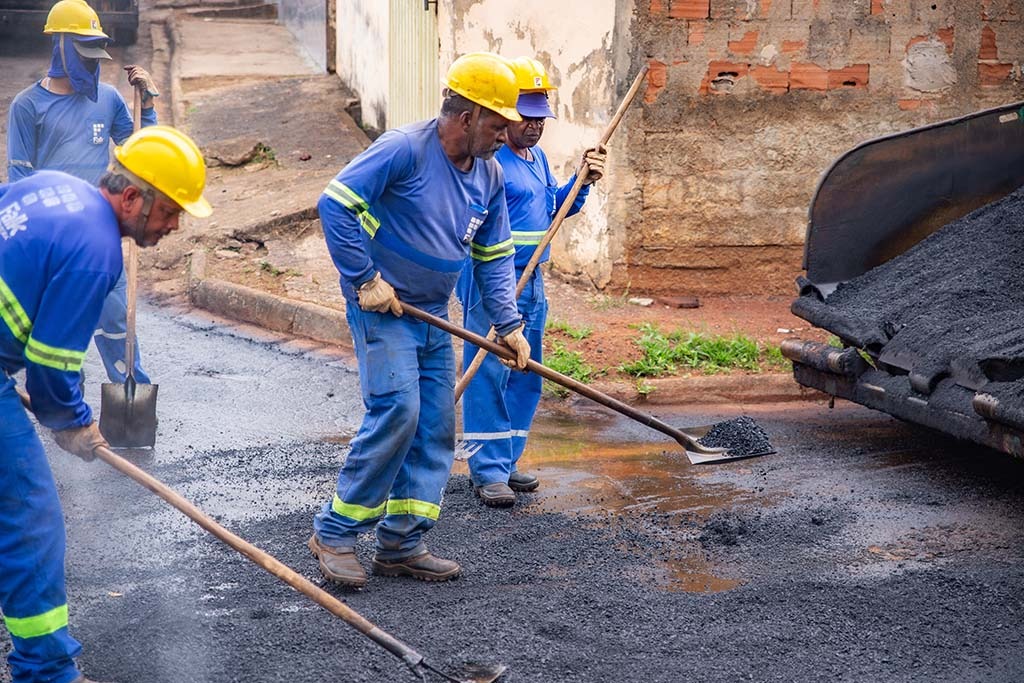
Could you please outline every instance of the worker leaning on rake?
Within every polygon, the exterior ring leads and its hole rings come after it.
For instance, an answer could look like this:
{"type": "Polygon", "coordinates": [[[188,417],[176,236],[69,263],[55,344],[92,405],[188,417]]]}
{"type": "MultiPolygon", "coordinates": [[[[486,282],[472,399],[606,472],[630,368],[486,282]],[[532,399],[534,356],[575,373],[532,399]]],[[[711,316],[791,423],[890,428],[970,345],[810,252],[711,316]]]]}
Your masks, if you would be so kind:
{"type": "Polygon", "coordinates": [[[442,494],[454,457],[454,355],[449,334],[403,314],[402,300],[446,319],[449,298],[466,258],[471,256],[475,275],[485,292],[483,307],[502,340],[516,352],[518,367],[525,367],[530,353],[514,298],[513,247],[509,227],[501,169],[493,157],[504,142],[507,124],[520,118],[515,109],[518,92],[516,77],[507,61],[491,53],[472,53],[455,60],[447,74],[443,105],[438,118],[388,131],[343,169],[322,194],[318,207],[330,253],[339,272],[358,363],[366,414],[339,475],[335,495],[316,517],[310,545],[326,578],[350,586],[364,586],[367,577],[354,552],[357,534],[376,528],[375,573],[439,581],[458,577],[460,565],[429,553],[422,538],[438,519],[442,494]]]}
{"type": "MultiPolygon", "coordinates": [[[[101,61],[112,59],[105,49],[110,40],[103,30],[96,12],[83,0],[59,0],[50,10],[43,32],[53,36],[53,52],[47,76],[19,93],[11,104],[8,119],[8,181],[14,182],[42,170],[63,171],[96,185],[110,162],[110,143],[121,144],[134,132],[132,115],[120,93],[113,86],[99,81],[101,61]]],[[[110,381],[119,384],[125,383],[126,280],[123,273],[105,302],[94,339],[110,381]]],[[[156,125],[157,119],[152,98],[158,94],[150,74],[138,65],[125,66],[129,83],[142,93],[141,127],[156,125]]],[[[150,381],[140,364],[140,355],[136,339],[134,377],[142,384],[150,381]]]]}
{"type": "Polygon", "coordinates": [[[206,171],[201,152],[187,136],[169,127],[153,126],[134,134],[113,152],[115,159],[97,186],[59,171],[40,171],[25,179],[0,186],[0,366],[5,374],[0,385],[0,607],[14,646],[8,658],[14,682],[88,683],[73,661],[82,647],[69,633],[64,569],[65,533],[62,510],[43,446],[19,399],[12,374],[24,368],[33,412],[40,423],[51,429],[60,448],[90,461],[97,447],[106,445],[79,388],[79,373],[103,305],[122,272],[121,237],[132,239],[140,246],[152,246],[178,226],[181,211],[203,218],[212,212],[202,195],[206,171]]]}
{"type": "MultiPolygon", "coordinates": [[[[512,372],[493,356],[487,355],[477,374],[467,386],[462,401],[465,440],[479,447],[468,461],[475,492],[485,504],[496,507],[514,505],[515,493],[535,490],[540,485],[536,476],[517,470],[517,464],[525,449],[530,427],[541,396],[543,378],[533,373],[512,372]]],[[[544,236],[552,219],[569,194],[576,177],[559,187],[552,173],[545,154],[538,145],[547,118],[556,118],[548,103],[548,92],[554,89],[543,66],[534,59],[522,57],[511,62],[521,87],[516,107],[523,120],[509,124],[506,144],[495,155],[504,172],[504,183],[515,253],[516,278],[518,282],[544,236]]],[[[525,335],[530,345],[533,360],[542,363],[542,342],[547,316],[547,303],[541,271],[535,268],[518,298],[517,305],[525,323],[525,335]]],[[[481,293],[471,268],[465,268],[456,290],[463,305],[465,327],[481,335],[488,334],[489,321],[481,303],[481,293]]],[[[590,171],[567,215],[573,215],[581,209],[589,193],[590,186],[602,177],[605,155],[604,149],[588,149],[583,155],[590,171]]],[[[478,348],[466,341],[463,356],[467,365],[476,354],[478,348]]],[[[546,247],[538,263],[549,260],[550,247],[546,247]]]]}

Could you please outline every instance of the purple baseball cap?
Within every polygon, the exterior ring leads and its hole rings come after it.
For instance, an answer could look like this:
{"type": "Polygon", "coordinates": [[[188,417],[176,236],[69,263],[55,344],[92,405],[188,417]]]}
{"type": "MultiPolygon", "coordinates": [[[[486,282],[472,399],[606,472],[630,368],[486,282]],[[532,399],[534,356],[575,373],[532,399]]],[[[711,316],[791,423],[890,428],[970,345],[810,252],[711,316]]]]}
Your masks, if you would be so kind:
{"type": "Polygon", "coordinates": [[[516,106],[517,110],[521,116],[540,118],[557,118],[549,106],[547,93],[541,92],[520,93],[516,106]]]}

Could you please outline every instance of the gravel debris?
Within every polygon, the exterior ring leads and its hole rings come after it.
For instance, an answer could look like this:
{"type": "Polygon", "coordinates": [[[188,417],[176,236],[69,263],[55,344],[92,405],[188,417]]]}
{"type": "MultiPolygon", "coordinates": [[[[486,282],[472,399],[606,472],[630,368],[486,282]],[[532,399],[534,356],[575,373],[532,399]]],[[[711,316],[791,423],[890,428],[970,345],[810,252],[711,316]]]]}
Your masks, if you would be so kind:
{"type": "Polygon", "coordinates": [[[715,424],[705,436],[698,440],[701,445],[712,448],[726,448],[730,456],[748,456],[758,454],[766,454],[774,451],[767,434],[754,419],[748,416],[741,416],[736,418],[715,424]]]}

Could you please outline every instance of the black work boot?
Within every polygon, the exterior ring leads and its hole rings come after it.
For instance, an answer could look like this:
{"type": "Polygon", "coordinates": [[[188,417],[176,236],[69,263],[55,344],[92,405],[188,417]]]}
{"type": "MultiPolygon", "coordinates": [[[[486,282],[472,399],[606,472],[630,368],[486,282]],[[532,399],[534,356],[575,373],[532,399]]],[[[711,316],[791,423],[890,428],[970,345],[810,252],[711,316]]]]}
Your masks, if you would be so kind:
{"type": "Polygon", "coordinates": [[[445,581],[454,579],[461,574],[461,566],[456,562],[439,558],[426,551],[422,553],[415,556],[398,560],[382,560],[375,556],[373,560],[373,572],[378,575],[394,577],[407,576],[426,581],[445,581]]]}
{"type": "Polygon", "coordinates": [[[485,505],[492,507],[508,507],[514,505],[515,501],[515,493],[507,484],[500,482],[495,482],[482,486],[478,486],[474,487],[475,494],[483,501],[485,505]]]}
{"type": "Polygon", "coordinates": [[[315,534],[308,540],[308,545],[314,556],[318,559],[320,569],[325,578],[341,585],[353,587],[364,587],[367,582],[367,576],[355,553],[355,549],[350,547],[330,547],[322,545],[315,534]]]}
{"type": "Polygon", "coordinates": [[[508,486],[514,491],[519,492],[531,492],[535,490],[539,487],[539,479],[535,476],[531,474],[518,471],[512,471],[509,476],[508,486]]]}

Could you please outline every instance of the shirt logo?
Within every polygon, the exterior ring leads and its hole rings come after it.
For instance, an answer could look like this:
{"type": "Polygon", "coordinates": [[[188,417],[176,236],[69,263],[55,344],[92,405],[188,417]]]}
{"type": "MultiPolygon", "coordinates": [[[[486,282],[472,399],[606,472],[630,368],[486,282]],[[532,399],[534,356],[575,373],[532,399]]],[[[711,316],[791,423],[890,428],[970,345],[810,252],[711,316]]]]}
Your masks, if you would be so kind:
{"type": "Polygon", "coordinates": [[[4,240],[8,240],[19,232],[26,230],[26,225],[28,218],[24,213],[19,203],[16,201],[0,210],[0,235],[4,240]]]}
{"type": "Polygon", "coordinates": [[[461,242],[465,244],[469,244],[475,234],[486,219],[488,212],[486,208],[476,204],[470,204],[470,216],[468,224],[461,242]]]}
{"type": "Polygon", "coordinates": [[[105,123],[99,122],[95,122],[91,124],[91,142],[95,145],[100,145],[106,143],[106,138],[104,134],[105,127],[105,123]]]}

